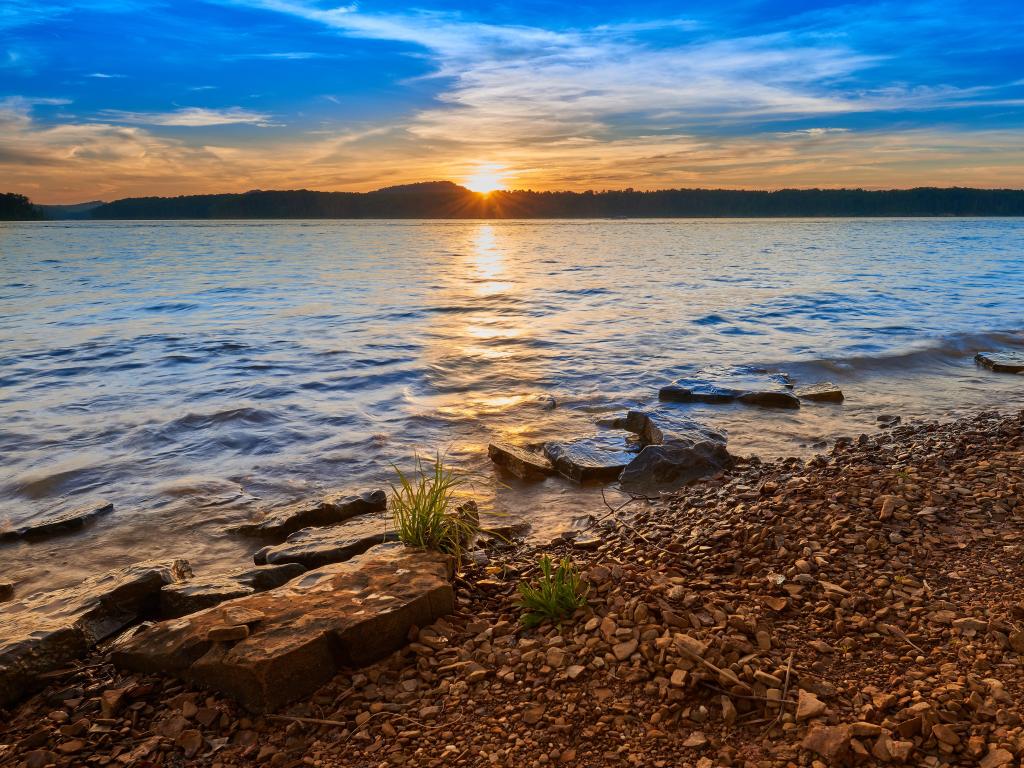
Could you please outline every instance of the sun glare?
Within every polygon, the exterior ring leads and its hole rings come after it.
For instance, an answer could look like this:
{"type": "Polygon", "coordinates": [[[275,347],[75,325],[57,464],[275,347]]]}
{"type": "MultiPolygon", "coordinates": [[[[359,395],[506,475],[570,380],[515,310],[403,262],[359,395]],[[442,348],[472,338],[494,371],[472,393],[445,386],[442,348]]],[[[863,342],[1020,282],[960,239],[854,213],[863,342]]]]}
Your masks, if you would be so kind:
{"type": "Polygon", "coordinates": [[[477,167],[473,173],[465,179],[464,186],[473,191],[485,195],[504,187],[504,180],[507,173],[504,168],[498,165],[491,164],[477,167]]]}

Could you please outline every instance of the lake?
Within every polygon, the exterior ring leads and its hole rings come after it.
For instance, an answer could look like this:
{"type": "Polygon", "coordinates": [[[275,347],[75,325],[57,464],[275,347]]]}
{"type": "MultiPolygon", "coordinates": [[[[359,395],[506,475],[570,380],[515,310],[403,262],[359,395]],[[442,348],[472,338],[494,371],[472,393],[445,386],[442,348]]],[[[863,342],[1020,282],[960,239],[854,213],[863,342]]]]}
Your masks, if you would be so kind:
{"type": "Polygon", "coordinates": [[[387,487],[399,467],[439,450],[471,477],[469,489],[490,519],[530,521],[542,540],[570,527],[573,516],[603,510],[598,491],[555,478],[531,486],[498,475],[486,456],[489,440],[528,442],[594,434],[597,419],[642,406],[669,425],[685,416],[728,432],[732,452],[767,457],[814,454],[835,438],[876,431],[878,415],[898,415],[905,421],[1024,407],[1024,378],[979,369],[971,358],[979,350],[1024,350],[1024,221],[1005,219],[767,220],[684,220],[442,222],[392,221],[103,222],[0,223],[0,523],[11,527],[101,496],[115,503],[116,511],[82,533],[41,542],[4,545],[4,578],[34,589],[65,585],[91,573],[149,557],[186,556],[197,570],[242,569],[256,545],[229,531],[259,508],[329,490],[387,487]],[[757,366],[788,373],[796,382],[835,381],[847,395],[843,405],[816,404],[781,412],[743,406],[658,404],[657,389],[678,377],[733,366],[757,366]]]}

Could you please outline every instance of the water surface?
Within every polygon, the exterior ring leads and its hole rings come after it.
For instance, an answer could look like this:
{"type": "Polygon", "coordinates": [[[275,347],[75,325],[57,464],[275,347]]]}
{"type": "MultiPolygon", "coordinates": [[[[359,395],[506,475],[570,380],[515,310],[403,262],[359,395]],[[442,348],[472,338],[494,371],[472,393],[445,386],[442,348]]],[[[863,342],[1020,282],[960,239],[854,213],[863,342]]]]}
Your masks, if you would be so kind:
{"type": "Polygon", "coordinates": [[[986,407],[1021,408],[1024,378],[979,370],[971,360],[976,350],[1024,348],[1024,221],[998,219],[871,220],[687,220],[516,222],[80,222],[0,224],[0,521],[11,526],[101,496],[115,502],[116,512],[82,534],[39,543],[4,546],[4,579],[22,580],[26,589],[65,584],[97,570],[151,556],[187,556],[199,570],[244,563],[254,544],[227,532],[259,507],[339,487],[357,490],[390,482],[392,462],[408,467],[411,455],[440,449],[476,476],[473,491],[487,511],[535,523],[535,536],[547,537],[568,527],[573,515],[597,510],[601,498],[556,478],[530,487],[498,477],[486,458],[486,443],[496,437],[521,442],[593,434],[597,418],[638,406],[656,409],[667,423],[687,415],[728,431],[732,451],[772,456],[813,453],[827,439],[874,430],[881,412],[913,418],[946,418],[986,407]],[[807,405],[796,413],[738,407],[657,405],[657,387],[710,366],[757,365],[789,372],[798,382],[832,379],[846,390],[845,405],[807,405]]]}

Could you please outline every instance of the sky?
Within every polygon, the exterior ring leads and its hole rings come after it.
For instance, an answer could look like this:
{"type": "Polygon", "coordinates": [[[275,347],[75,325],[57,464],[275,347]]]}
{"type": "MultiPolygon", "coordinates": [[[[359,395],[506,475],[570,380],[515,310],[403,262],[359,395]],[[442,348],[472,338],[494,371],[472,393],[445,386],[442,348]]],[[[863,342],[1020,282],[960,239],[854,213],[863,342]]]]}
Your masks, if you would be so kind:
{"type": "Polygon", "coordinates": [[[423,0],[418,4],[368,0],[347,5],[315,0],[55,0],[1,0],[0,5],[0,191],[17,191],[43,203],[260,189],[368,190],[415,181],[448,179],[477,188],[602,190],[701,187],[774,189],[788,187],[1024,186],[1024,14],[1018,0],[843,2],[617,0],[613,2],[423,0]]]}

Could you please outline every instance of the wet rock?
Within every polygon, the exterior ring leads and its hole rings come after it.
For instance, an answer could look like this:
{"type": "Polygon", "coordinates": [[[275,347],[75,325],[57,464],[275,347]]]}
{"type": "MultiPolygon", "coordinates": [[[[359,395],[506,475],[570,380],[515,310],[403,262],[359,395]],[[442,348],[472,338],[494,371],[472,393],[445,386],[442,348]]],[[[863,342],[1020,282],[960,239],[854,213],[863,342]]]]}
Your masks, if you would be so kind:
{"type": "Polygon", "coordinates": [[[274,565],[289,563],[297,563],[308,569],[320,568],[325,565],[346,561],[365,552],[376,545],[397,540],[397,534],[391,531],[366,535],[365,530],[355,530],[346,526],[334,526],[325,528],[309,528],[298,531],[288,536],[283,544],[259,551],[256,555],[262,555],[263,562],[256,561],[257,565],[267,564],[274,565]]]}
{"type": "Polygon", "coordinates": [[[258,567],[233,575],[213,576],[191,580],[178,584],[170,584],[163,587],[160,594],[160,610],[162,618],[175,618],[209,608],[224,601],[275,588],[304,573],[308,569],[299,563],[283,563],[258,567]]]}
{"type": "Polygon", "coordinates": [[[978,353],[974,358],[976,363],[995,372],[1018,374],[1024,372],[1024,355],[1015,353],[997,353],[986,352],[978,353]]]}
{"type": "Polygon", "coordinates": [[[79,657],[99,642],[115,634],[155,607],[161,587],[176,582],[190,575],[187,561],[177,560],[172,562],[143,562],[91,578],[72,588],[40,594],[7,604],[0,616],[0,707],[13,702],[37,686],[41,673],[58,669],[79,657]]]}
{"type": "Polygon", "coordinates": [[[716,404],[732,402],[738,398],[744,392],[741,390],[718,386],[708,383],[676,383],[663,387],[659,391],[659,399],[663,401],[689,403],[705,403],[716,404]]]}
{"type": "Polygon", "coordinates": [[[649,414],[642,411],[633,410],[628,412],[626,417],[612,420],[609,424],[613,428],[625,430],[637,435],[642,446],[655,445],[661,445],[664,441],[663,431],[657,426],[649,414]]]}
{"type": "Polygon", "coordinates": [[[800,407],[800,400],[797,396],[790,392],[782,391],[753,391],[741,394],[737,399],[744,404],[768,408],[774,408],[795,409],[800,407]]]}
{"type": "Polygon", "coordinates": [[[332,493],[319,500],[305,500],[269,510],[260,521],[239,526],[237,530],[244,534],[272,537],[280,539],[299,530],[310,527],[334,525],[362,515],[386,510],[387,496],[385,491],[377,489],[357,495],[346,495],[342,493],[332,493]]]}
{"type": "Polygon", "coordinates": [[[103,500],[99,500],[66,512],[43,518],[15,529],[0,531],[0,541],[23,539],[37,539],[79,530],[91,523],[101,516],[111,513],[114,508],[113,504],[103,500]]]}
{"type": "Polygon", "coordinates": [[[602,435],[591,438],[585,438],[570,442],[545,444],[545,453],[558,472],[569,479],[579,483],[600,482],[613,482],[626,466],[636,457],[637,453],[629,449],[624,440],[602,435]]]}
{"type": "Polygon", "coordinates": [[[648,445],[622,470],[619,480],[623,486],[636,489],[675,485],[681,485],[694,479],[716,473],[731,463],[732,458],[726,448],[726,436],[694,422],[688,428],[676,433],[661,445],[648,445]]]}
{"type": "Polygon", "coordinates": [[[170,673],[229,694],[254,711],[268,711],[306,695],[334,677],[342,667],[364,665],[382,657],[404,644],[412,626],[424,627],[454,609],[454,593],[449,582],[450,562],[447,556],[394,544],[378,547],[349,562],[325,566],[276,589],[242,598],[186,617],[156,624],[113,649],[112,657],[117,666],[140,671],[170,673]],[[246,625],[247,637],[231,642],[213,642],[208,637],[212,628],[246,625]]]}
{"type": "Polygon", "coordinates": [[[827,402],[840,403],[844,401],[844,394],[838,386],[830,382],[821,382],[795,388],[795,395],[802,400],[806,400],[818,402],[827,402]]]}
{"type": "Polygon", "coordinates": [[[515,446],[507,443],[500,442],[488,444],[488,454],[492,461],[523,480],[540,480],[556,473],[555,469],[551,462],[541,453],[526,448],[515,446]]]}

